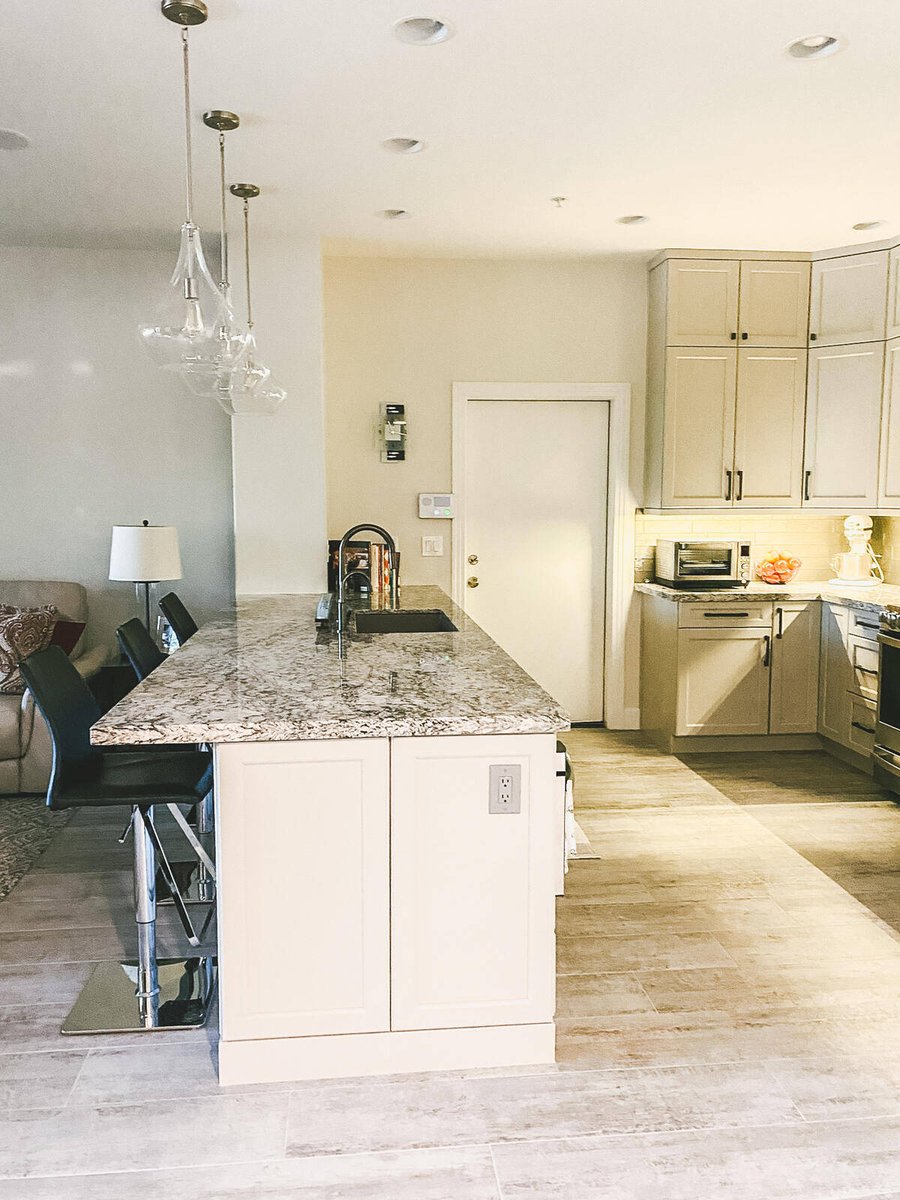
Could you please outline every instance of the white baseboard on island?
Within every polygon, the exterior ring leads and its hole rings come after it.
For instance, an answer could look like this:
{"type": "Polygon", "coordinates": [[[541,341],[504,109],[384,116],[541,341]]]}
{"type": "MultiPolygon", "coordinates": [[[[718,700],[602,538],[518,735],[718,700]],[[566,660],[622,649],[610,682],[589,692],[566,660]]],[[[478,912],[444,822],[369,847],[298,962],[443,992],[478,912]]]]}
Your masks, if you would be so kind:
{"type": "Polygon", "coordinates": [[[220,1085],[287,1082],[299,1080],[544,1065],[555,1063],[555,1024],[551,1022],[537,1024],[264,1039],[218,1043],[220,1085]]]}

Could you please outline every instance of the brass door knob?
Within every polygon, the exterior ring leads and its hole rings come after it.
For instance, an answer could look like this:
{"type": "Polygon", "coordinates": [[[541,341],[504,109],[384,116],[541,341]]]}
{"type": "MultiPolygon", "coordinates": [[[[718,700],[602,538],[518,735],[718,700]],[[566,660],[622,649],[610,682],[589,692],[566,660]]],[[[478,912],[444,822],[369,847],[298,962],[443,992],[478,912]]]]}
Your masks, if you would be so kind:
{"type": "Polygon", "coordinates": [[[478,556],[475,554],[470,554],[467,560],[470,565],[474,565],[478,563],[478,556]]]}
{"type": "Polygon", "coordinates": [[[475,588],[479,586],[479,582],[478,578],[474,576],[470,576],[467,580],[467,586],[470,588],[475,588]]]}

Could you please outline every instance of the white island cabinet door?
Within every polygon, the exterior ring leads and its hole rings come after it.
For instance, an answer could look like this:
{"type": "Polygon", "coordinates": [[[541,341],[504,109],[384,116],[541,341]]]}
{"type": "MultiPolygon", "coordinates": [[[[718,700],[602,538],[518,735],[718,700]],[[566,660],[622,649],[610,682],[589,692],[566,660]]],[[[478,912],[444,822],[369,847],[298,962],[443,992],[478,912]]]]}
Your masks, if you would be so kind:
{"type": "Polygon", "coordinates": [[[811,351],[809,355],[806,422],[803,506],[808,507],[854,508],[876,506],[878,490],[878,463],[884,342],[811,351]]]}
{"type": "Polygon", "coordinates": [[[401,738],[392,740],[392,865],[391,869],[392,941],[392,1031],[550,1023],[554,1012],[555,980],[554,912],[558,853],[554,825],[555,735],[538,735],[401,738]],[[521,777],[520,811],[490,812],[491,766],[516,767],[521,777]]]}
{"type": "Polygon", "coordinates": [[[219,980],[222,1041],[389,1030],[389,742],[385,739],[336,740],[230,744],[216,746],[216,817],[218,865],[219,980]]]}

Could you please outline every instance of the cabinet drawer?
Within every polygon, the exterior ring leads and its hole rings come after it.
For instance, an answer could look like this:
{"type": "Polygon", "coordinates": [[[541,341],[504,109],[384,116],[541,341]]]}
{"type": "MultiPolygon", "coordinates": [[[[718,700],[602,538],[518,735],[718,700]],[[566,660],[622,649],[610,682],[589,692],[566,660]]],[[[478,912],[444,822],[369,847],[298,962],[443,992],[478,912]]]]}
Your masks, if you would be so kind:
{"type": "Polygon", "coordinates": [[[848,649],[853,677],[851,690],[873,702],[877,700],[879,656],[877,643],[868,638],[851,634],[848,639],[848,649]]]}
{"type": "Polygon", "coordinates": [[[850,720],[848,740],[849,746],[859,752],[867,755],[871,754],[874,743],[876,715],[875,703],[851,694],[850,699],[850,720]]]}
{"type": "Polygon", "coordinates": [[[745,602],[740,599],[726,603],[721,601],[713,602],[683,602],[679,603],[678,624],[680,628],[750,627],[771,627],[773,612],[772,602],[758,601],[745,602]]]}
{"type": "Polygon", "coordinates": [[[879,616],[864,610],[849,609],[848,633],[854,635],[876,641],[879,628],[879,616]]]}

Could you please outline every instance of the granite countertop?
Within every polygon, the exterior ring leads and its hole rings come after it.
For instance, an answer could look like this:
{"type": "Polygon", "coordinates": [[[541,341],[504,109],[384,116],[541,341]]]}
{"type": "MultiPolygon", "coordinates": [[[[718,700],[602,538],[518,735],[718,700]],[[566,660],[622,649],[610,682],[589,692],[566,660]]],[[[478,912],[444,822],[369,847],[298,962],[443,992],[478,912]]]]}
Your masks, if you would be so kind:
{"type": "Polygon", "coordinates": [[[233,612],[206,625],[92,728],[91,741],[98,745],[306,740],[310,739],[481,734],[552,733],[570,726],[562,707],[437,587],[402,587],[399,609],[443,609],[459,629],[456,633],[358,635],[350,628],[342,659],[333,633],[315,629],[314,618],[318,595],[278,595],[240,598],[233,612]]]}
{"type": "Polygon", "coordinates": [[[783,585],[770,585],[759,582],[751,583],[747,587],[697,590],[679,589],[656,583],[637,583],[634,591],[675,601],[700,601],[704,603],[733,603],[736,598],[749,598],[776,601],[824,600],[877,614],[885,607],[900,607],[900,586],[885,584],[863,587],[826,582],[810,582],[802,581],[783,585]]]}

